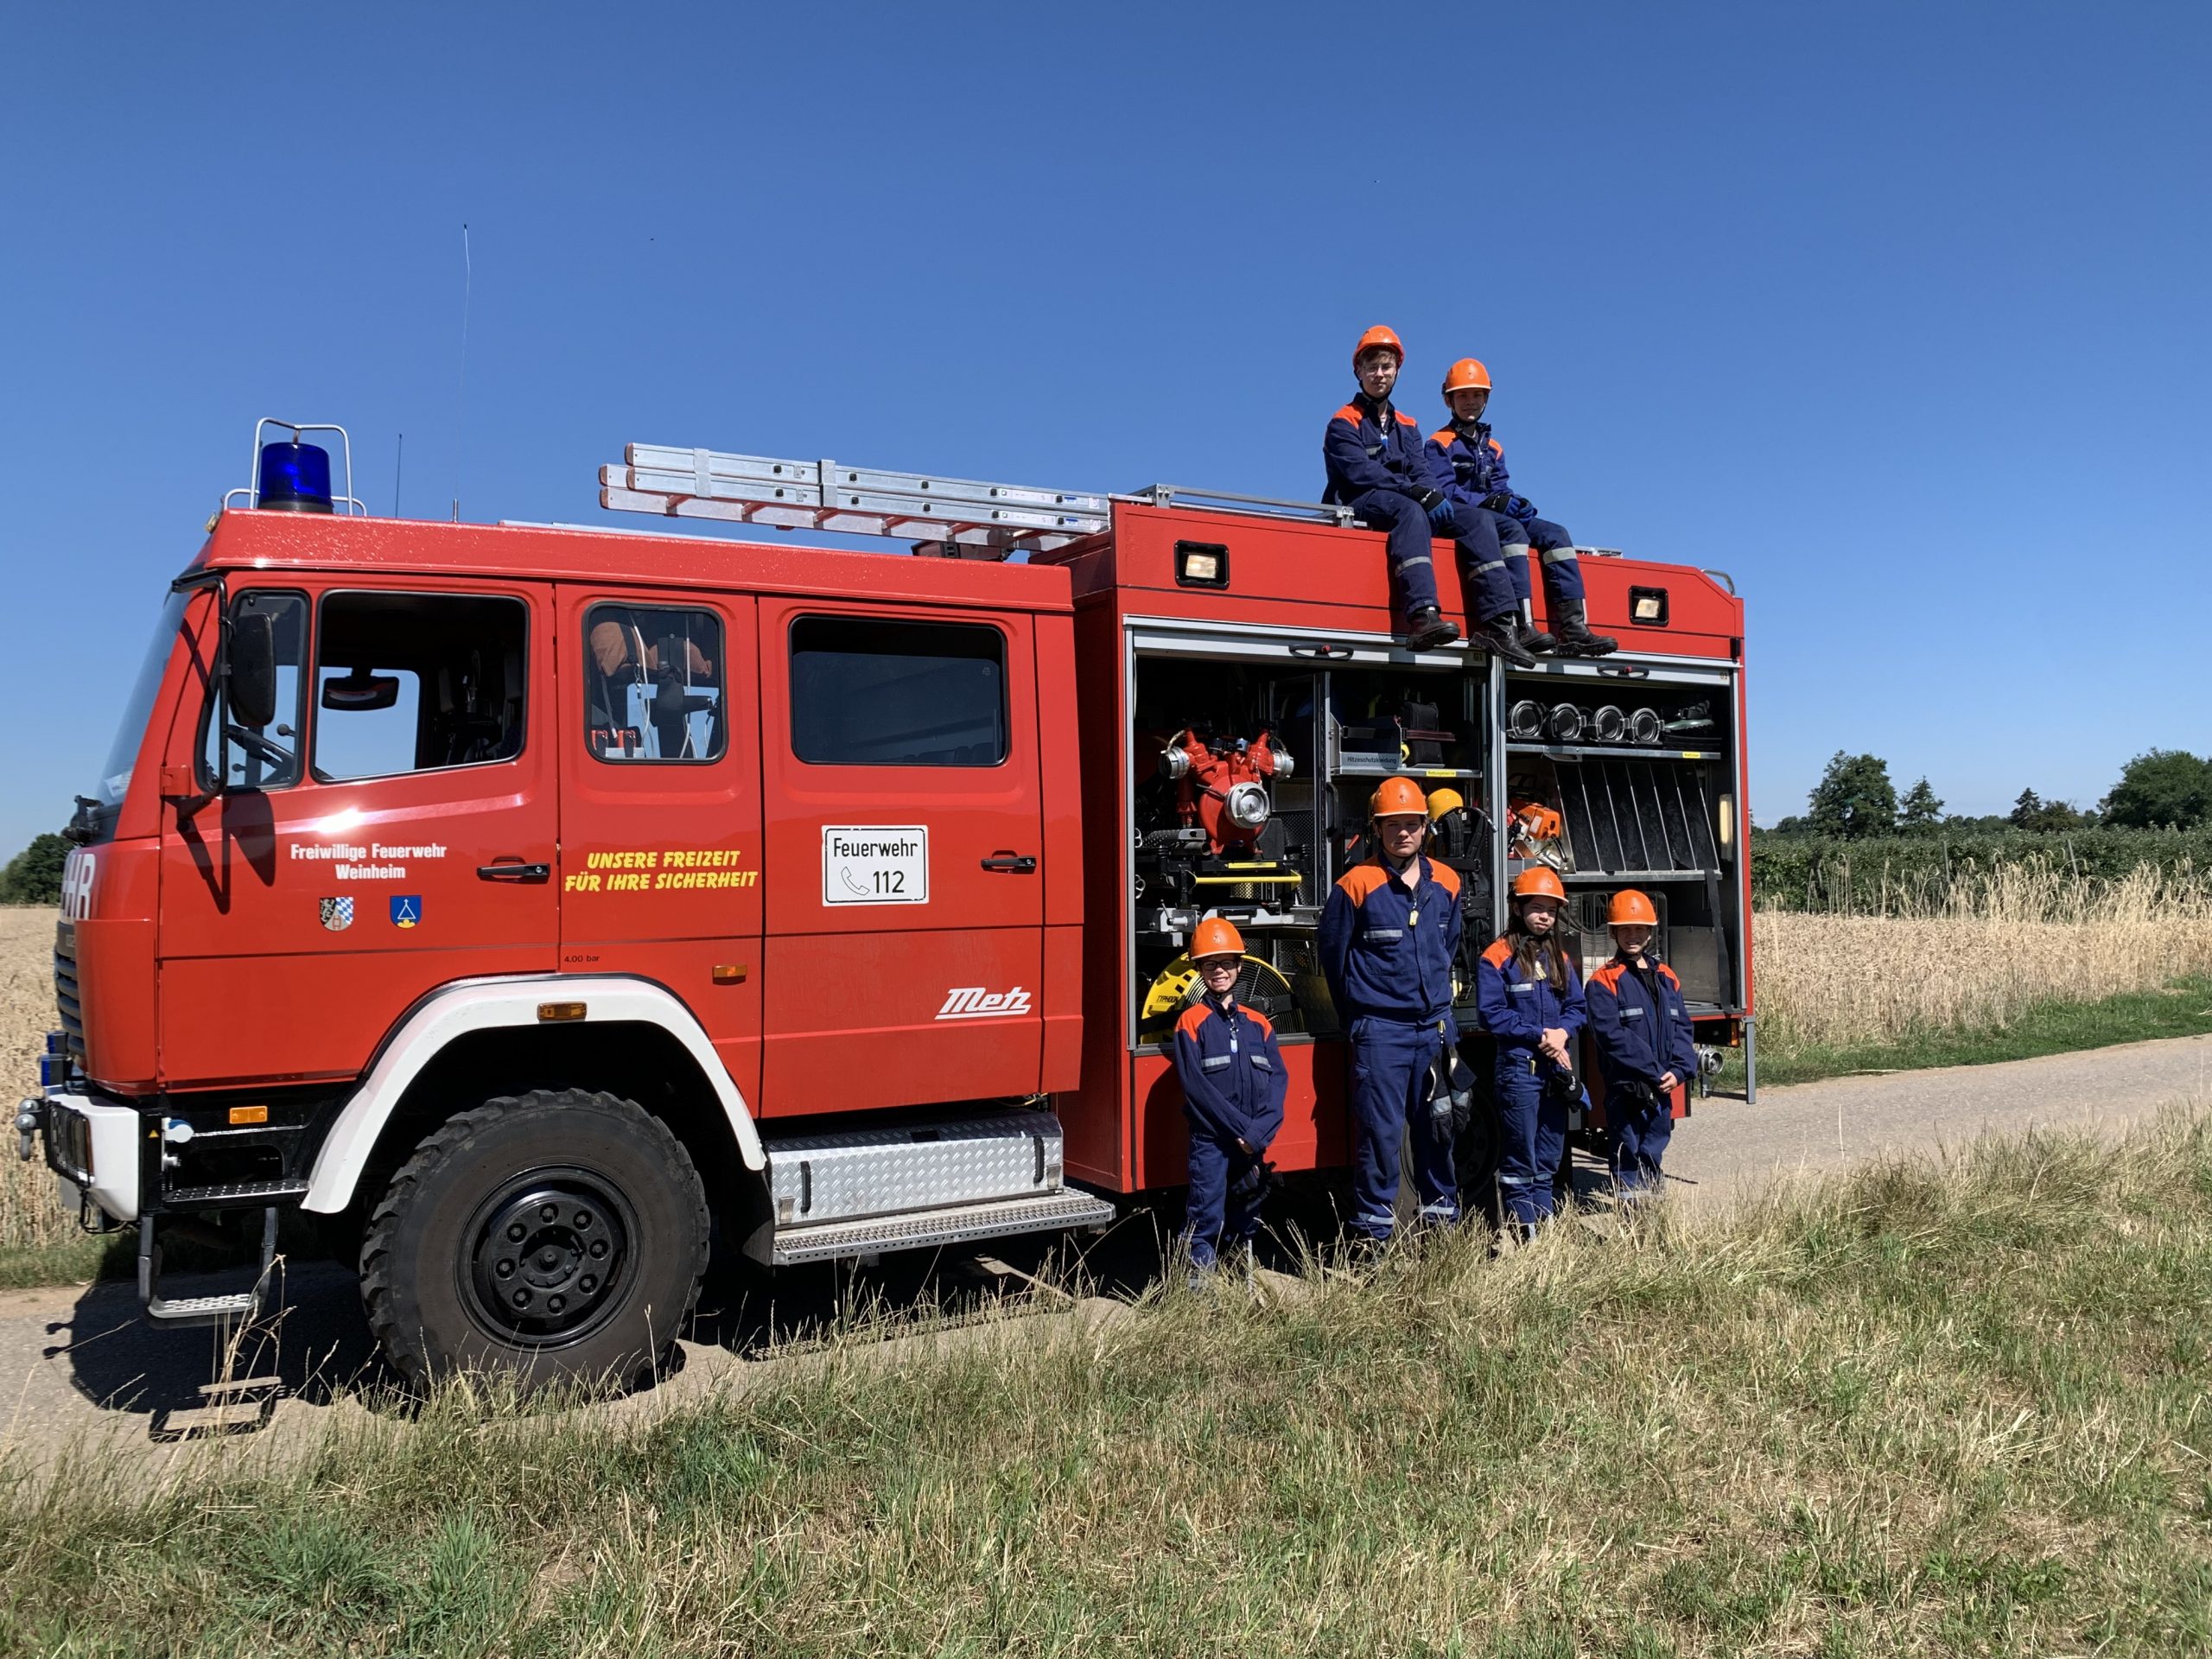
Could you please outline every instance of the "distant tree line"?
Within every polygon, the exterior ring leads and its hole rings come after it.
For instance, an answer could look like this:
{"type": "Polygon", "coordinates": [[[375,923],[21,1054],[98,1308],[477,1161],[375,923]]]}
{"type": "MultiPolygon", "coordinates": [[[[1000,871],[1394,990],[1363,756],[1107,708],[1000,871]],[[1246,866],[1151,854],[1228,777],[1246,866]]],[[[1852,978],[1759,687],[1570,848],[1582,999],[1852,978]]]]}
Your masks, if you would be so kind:
{"type": "Polygon", "coordinates": [[[1783,817],[1764,834],[1860,841],[1874,837],[2018,830],[2046,835],[2104,829],[2188,830],[2212,824],[2212,761],[2185,751],[2153,749],[2128,761],[2110,791],[2092,808],[2083,810],[2065,800],[2043,798],[2032,787],[2023,789],[2009,815],[1984,817],[1949,816],[1923,775],[1899,797],[1885,760],[1872,754],[1835,753],[1809,796],[1805,814],[1783,817]]]}
{"type": "Polygon", "coordinates": [[[69,847],[60,834],[41,834],[0,870],[0,904],[58,904],[63,869],[69,847]]]}

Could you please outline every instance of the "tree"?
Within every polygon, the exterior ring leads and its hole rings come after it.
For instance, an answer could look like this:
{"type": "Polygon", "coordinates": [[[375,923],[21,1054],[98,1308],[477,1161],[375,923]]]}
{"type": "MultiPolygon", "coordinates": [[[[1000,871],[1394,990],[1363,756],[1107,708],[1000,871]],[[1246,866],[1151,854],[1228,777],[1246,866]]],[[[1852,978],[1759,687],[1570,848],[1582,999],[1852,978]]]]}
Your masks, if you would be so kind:
{"type": "Polygon", "coordinates": [[[60,901],[63,868],[70,846],[60,834],[40,834],[0,872],[0,903],[54,905],[60,901]]]}
{"type": "Polygon", "coordinates": [[[1944,802],[1934,794],[1927,779],[1923,775],[1908,791],[1899,803],[1898,829],[1906,833],[1925,833],[1934,830],[1942,823],[1944,802]]]}
{"type": "Polygon", "coordinates": [[[2037,833],[2052,833],[2083,830],[2093,826],[2094,816],[2083,813],[2064,800],[2042,800],[2031,788],[2023,791],[2005,822],[2013,827],[2037,833]]]}
{"type": "Polygon", "coordinates": [[[2184,751],[2153,749],[2128,761],[2119,781],[2100,806],[2107,823],[2129,827],[2190,827],[2212,820],[2212,762],[2184,751]]]}
{"type": "Polygon", "coordinates": [[[1821,779],[1808,797],[1807,819],[1813,832],[1853,839],[1892,832],[1896,826],[1898,801],[1885,761],[1870,754],[1848,756],[1840,750],[1830,760],[1821,779]]]}

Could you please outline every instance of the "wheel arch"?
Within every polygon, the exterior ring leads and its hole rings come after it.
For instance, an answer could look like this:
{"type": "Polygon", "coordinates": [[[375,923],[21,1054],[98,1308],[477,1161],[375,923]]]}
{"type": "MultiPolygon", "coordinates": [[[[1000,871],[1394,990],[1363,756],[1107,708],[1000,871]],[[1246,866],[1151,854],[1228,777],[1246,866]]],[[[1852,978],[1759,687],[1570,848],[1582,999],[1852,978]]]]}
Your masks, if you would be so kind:
{"type": "Polygon", "coordinates": [[[640,977],[566,976],[464,982],[442,988],[420,1001],[390,1033],[360,1084],[338,1113],[315,1155],[302,1209],[333,1215],[376,1194],[378,1170],[389,1178],[434,1125],[487,1097],[539,1087],[600,1090],[631,1099],[669,1124],[715,1193],[740,1172],[765,1172],[766,1156],[750,1109],[695,1015],[668,988],[640,977]],[[543,1020],[539,1006],[554,1000],[586,1007],[582,1020],[543,1020]]]}

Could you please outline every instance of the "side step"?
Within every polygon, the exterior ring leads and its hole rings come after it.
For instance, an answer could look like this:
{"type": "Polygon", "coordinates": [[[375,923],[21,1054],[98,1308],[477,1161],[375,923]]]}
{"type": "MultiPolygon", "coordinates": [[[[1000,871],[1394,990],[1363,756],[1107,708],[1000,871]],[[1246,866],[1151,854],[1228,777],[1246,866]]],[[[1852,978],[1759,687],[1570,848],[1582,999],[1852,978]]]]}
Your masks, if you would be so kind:
{"type": "Polygon", "coordinates": [[[149,1215],[140,1217],[139,1289],[148,1318],[161,1324],[179,1326],[250,1321],[257,1315],[275,1257],[279,1212],[276,1205],[265,1208],[258,1263],[251,1287],[232,1293],[165,1299],[159,1294],[160,1248],[155,1235],[156,1217],[149,1215]]]}
{"type": "Polygon", "coordinates": [[[1111,1224],[1119,1213],[1112,1204],[1081,1191],[1064,1190],[1046,1197],[982,1203],[893,1215],[777,1230],[772,1260],[780,1266],[1046,1230],[1100,1228],[1111,1224]]]}

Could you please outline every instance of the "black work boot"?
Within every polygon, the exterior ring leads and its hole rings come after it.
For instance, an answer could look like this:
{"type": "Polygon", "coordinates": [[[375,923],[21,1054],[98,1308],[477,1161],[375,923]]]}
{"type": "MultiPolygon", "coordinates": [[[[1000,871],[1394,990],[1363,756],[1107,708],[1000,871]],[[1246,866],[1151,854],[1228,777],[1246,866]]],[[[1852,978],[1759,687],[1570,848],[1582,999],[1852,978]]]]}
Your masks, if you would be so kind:
{"type": "Polygon", "coordinates": [[[1417,651],[1425,651],[1452,644],[1460,638],[1458,626],[1444,617],[1437,606],[1432,605],[1414,607],[1407,615],[1407,630],[1409,645],[1417,651]]]}
{"type": "Polygon", "coordinates": [[[1517,610],[1503,612],[1484,620],[1471,638],[1471,643],[1516,665],[1526,668],[1535,666],[1535,660],[1521,641],[1521,623],[1517,610]]]}
{"type": "Polygon", "coordinates": [[[1587,626],[1586,601],[1580,600],[1557,601],[1553,607],[1559,653],[1563,656],[1593,657],[1611,653],[1618,648],[1616,638],[1592,634],[1587,626]]]}
{"type": "Polygon", "coordinates": [[[1520,604],[1517,623],[1520,642],[1525,650],[1534,654],[1553,654],[1558,650],[1558,642],[1553,634],[1536,629],[1533,621],[1533,606],[1531,601],[1522,600],[1520,604]]]}

